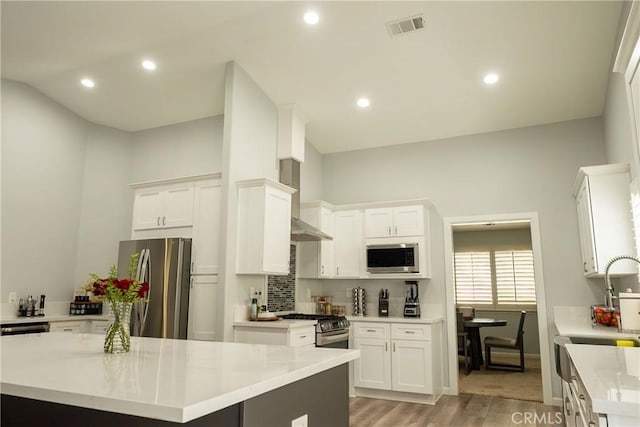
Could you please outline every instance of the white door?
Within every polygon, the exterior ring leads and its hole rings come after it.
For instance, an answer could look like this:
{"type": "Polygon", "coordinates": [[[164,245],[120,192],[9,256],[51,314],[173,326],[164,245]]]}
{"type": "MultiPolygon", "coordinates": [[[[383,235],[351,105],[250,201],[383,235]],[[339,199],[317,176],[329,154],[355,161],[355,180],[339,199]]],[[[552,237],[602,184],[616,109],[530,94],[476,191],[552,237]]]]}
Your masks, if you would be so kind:
{"type": "Polygon", "coordinates": [[[429,394],[433,394],[433,383],[431,363],[431,343],[427,341],[395,340],[392,343],[392,390],[399,391],[429,394]]]}
{"type": "Polygon", "coordinates": [[[334,214],[335,233],[334,238],[335,264],[335,276],[342,277],[359,277],[361,273],[361,256],[364,249],[362,242],[362,223],[360,211],[339,211],[334,214]]]}
{"type": "Polygon", "coordinates": [[[194,205],[193,234],[192,261],[192,274],[218,274],[219,246],[219,236],[221,205],[221,189],[220,180],[216,179],[199,182],[195,184],[194,205]]]}
{"type": "Polygon", "coordinates": [[[161,227],[178,227],[191,226],[193,223],[193,206],[194,184],[189,184],[170,186],[164,191],[163,198],[163,216],[161,222],[161,227]]]}
{"type": "Polygon", "coordinates": [[[394,207],[394,216],[393,235],[398,236],[419,236],[424,234],[424,209],[422,205],[415,205],[411,206],[394,207]]]}
{"type": "Polygon", "coordinates": [[[218,295],[218,276],[214,275],[205,275],[201,276],[192,276],[189,303],[189,315],[187,335],[188,339],[213,341],[216,336],[216,311],[218,295]]]}
{"type": "Polygon", "coordinates": [[[391,357],[389,341],[384,339],[360,338],[354,338],[354,345],[355,349],[359,349],[361,353],[360,358],[355,360],[354,365],[354,386],[361,387],[376,389],[391,390],[391,357]]]}
{"type": "Polygon", "coordinates": [[[155,229],[161,227],[162,211],[162,190],[155,188],[146,188],[135,191],[132,227],[135,230],[155,229]]]}
{"type": "Polygon", "coordinates": [[[393,235],[393,208],[373,208],[365,210],[365,235],[367,238],[388,237],[393,235]]]}

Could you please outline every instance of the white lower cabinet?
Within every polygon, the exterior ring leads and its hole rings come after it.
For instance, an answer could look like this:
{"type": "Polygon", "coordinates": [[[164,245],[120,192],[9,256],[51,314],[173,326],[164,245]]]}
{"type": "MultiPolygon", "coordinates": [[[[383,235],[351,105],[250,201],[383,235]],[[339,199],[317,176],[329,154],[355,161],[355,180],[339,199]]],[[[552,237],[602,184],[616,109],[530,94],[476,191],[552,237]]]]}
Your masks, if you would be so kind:
{"type": "Polygon", "coordinates": [[[307,326],[296,328],[290,328],[268,327],[254,326],[250,325],[234,325],[234,341],[240,343],[279,345],[285,345],[294,347],[315,346],[315,326],[307,326]]]}
{"type": "MultiPolygon", "coordinates": [[[[441,372],[439,352],[440,344],[440,333],[439,324],[397,323],[365,322],[353,321],[353,348],[361,350],[361,357],[354,362],[354,387],[429,395],[434,395],[436,399],[441,393],[441,372]]],[[[356,394],[360,394],[356,388],[356,394]]]]}
{"type": "Polygon", "coordinates": [[[189,301],[189,312],[187,334],[187,339],[214,341],[216,336],[216,318],[218,294],[218,275],[194,275],[191,279],[191,285],[189,301]]]}
{"type": "Polygon", "coordinates": [[[89,331],[90,333],[99,334],[105,334],[110,322],[109,320],[93,320],[89,321],[89,331]]]}
{"type": "Polygon", "coordinates": [[[81,333],[85,332],[86,328],[86,320],[78,320],[76,321],[68,321],[50,322],[50,332],[58,332],[77,333],[81,333]]]}

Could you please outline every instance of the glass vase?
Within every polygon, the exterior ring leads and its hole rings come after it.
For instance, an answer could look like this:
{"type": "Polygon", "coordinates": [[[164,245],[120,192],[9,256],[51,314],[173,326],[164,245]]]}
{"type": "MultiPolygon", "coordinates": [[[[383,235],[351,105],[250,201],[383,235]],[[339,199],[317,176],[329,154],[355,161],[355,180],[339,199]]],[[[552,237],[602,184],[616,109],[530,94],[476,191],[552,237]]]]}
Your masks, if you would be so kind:
{"type": "Polygon", "coordinates": [[[112,322],[108,327],[105,335],[104,350],[105,353],[127,353],[130,349],[130,317],[133,303],[129,302],[109,301],[110,308],[114,318],[112,322]]]}

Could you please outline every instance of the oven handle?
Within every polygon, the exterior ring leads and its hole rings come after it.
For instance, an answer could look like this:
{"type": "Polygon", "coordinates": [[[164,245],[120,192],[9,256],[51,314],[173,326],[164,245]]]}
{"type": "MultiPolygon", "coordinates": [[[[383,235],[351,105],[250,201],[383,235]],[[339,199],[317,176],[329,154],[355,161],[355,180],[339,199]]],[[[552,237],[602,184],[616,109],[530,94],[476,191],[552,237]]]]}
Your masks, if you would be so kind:
{"type": "Polygon", "coordinates": [[[320,347],[326,345],[342,341],[348,341],[349,333],[348,331],[343,332],[331,335],[323,335],[317,334],[317,341],[316,345],[320,347]]]}

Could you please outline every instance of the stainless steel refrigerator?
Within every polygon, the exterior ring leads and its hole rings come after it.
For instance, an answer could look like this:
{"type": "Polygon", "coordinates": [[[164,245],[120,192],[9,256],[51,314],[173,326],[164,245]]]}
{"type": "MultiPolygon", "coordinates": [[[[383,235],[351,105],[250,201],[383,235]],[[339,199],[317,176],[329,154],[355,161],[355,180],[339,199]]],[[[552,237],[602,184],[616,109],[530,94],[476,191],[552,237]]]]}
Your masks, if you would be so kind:
{"type": "Polygon", "coordinates": [[[118,261],[117,267],[120,277],[126,277],[129,272],[131,254],[140,253],[139,261],[136,267],[136,279],[149,282],[149,291],[147,301],[140,301],[134,305],[131,316],[131,335],[136,336],[187,339],[187,331],[190,283],[191,246],[191,239],[179,238],[153,239],[121,241],[119,246],[118,261]]]}

